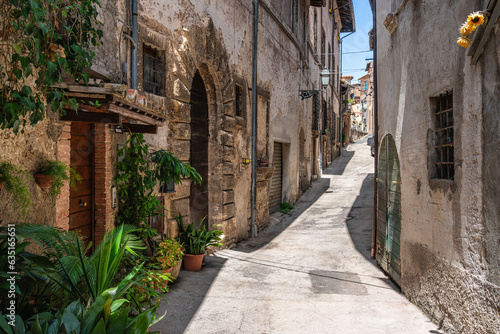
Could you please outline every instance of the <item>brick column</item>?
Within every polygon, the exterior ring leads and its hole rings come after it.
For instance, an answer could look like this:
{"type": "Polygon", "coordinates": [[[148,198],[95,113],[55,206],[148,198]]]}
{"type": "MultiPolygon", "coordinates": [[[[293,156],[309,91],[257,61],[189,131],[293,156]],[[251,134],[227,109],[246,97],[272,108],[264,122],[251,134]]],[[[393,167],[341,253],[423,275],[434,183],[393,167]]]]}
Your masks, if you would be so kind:
{"type": "Polygon", "coordinates": [[[112,171],[113,166],[111,158],[111,134],[107,124],[95,124],[94,131],[94,165],[95,171],[94,175],[95,193],[95,212],[94,216],[95,220],[94,237],[94,241],[96,245],[101,241],[107,229],[111,228],[113,213],[111,206],[111,193],[112,171]]]}
{"type": "MultiPolygon", "coordinates": [[[[61,228],[65,230],[69,230],[69,218],[70,196],[70,191],[69,182],[65,182],[61,190],[61,194],[57,197],[56,202],[56,226],[61,228]]],[[[61,124],[62,128],[62,133],[57,143],[57,159],[65,164],[69,166],[70,164],[71,136],[71,123],[67,122],[64,122],[61,124]]]]}

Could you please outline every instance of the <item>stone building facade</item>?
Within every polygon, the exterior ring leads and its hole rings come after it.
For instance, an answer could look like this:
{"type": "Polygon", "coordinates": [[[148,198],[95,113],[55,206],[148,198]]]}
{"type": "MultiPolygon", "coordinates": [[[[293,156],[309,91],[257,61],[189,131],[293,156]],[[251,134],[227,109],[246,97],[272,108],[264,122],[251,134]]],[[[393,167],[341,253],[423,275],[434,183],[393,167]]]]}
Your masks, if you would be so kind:
{"type": "MultiPolygon", "coordinates": [[[[17,136],[8,130],[0,130],[0,160],[8,161],[32,171],[45,159],[58,159],[72,166],[84,155],[89,162],[89,177],[85,180],[89,198],[79,201],[68,185],[54,202],[33,183],[30,188],[34,195],[33,210],[25,219],[32,222],[54,224],[64,229],[85,230],[90,239],[99,241],[107,227],[113,226],[118,209],[114,203],[117,150],[125,144],[128,132],[141,132],[154,149],[168,149],[182,161],[192,163],[204,179],[201,188],[186,181],[177,186],[174,193],[159,194],[167,211],[167,217],[159,223],[167,235],[176,235],[174,216],[180,214],[188,221],[207,216],[208,225],[222,228],[227,245],[249,236],[251,168],[242,161],[251,157],[252,95],[253,0],[187,1],[137,1],[138,43],[131,43],[132,0],[101,0],[100,16],[104,35],[90,74],[98,83],[97,87],[87,87],[68,82],[68,94],[82,101],[100,101],[100,108],[82,103],[78,115],[69,113],[63,117],[53,115],[17,136]],[[133,51],[137,52],[137,90],[132,89],[133,57],[133,51]]],[[[354,30],[352,0],[322,1],[295,0],[277,1],[260,0],[259,5],[257,116],[257,160],[271,162],[257,167],[257,224],[260,229],[269,222],[269,211],[277,208],[271,204],[285,201],[294,203],[316,175],[338,155],[339,112],[338,43],[340,32],[354,30]],[[312,99],[300,100],[299,90],[320,90],[320,72],[325,66],[331,71],[330,85],[312,99]]],[[[0,212],[3,223],[20,221],[18,213],[13,210],[9,196],[2,194],[0,212]]]]}
{"type": "Polygon", "coordinates": [[[407,297],[418,305],[446,330],[452,333],[496,333],[500,327],[500,273],[499,269],[500,249],[500,196],[498,182],[500,173],[495,164],[499,157],[500,131],[499,96],[500,40],[500,3],[496,1],[479,1],[453,0],[435,1],[377,1],[376,14],[376,38],[378,94],[378,178],[377,259],[380,264],[399,285],[407,297]],[[467,50],[457,45],[458,30],[470,13],[486,9],[490,19],[472,35],[471,45],[467,50]]]}

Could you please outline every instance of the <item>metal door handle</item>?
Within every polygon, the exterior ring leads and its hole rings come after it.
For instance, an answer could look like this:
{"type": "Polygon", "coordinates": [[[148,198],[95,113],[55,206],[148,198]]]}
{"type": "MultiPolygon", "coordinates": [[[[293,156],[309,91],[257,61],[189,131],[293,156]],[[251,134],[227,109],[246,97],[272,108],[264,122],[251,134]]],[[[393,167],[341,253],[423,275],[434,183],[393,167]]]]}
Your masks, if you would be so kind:
{"type": "Polygon", "coordinates": [[[81,199],[79,202],[79,206],[82,207],[86,207],[87,206],[87,202],[83,202],[81,199]]]}

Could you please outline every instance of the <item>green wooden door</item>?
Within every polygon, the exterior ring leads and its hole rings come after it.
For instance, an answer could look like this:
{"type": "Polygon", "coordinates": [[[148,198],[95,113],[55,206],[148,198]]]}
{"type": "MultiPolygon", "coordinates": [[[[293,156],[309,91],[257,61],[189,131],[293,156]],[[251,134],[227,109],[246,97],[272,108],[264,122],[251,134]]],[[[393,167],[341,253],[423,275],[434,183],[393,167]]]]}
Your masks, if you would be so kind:
{"type": "Polygon", "coordinates": [[[392,136],[390,134],[385,136],[379,149],[378,172],[378,177],[377,186],[378,190],[377,213],[377,261],[386,272],[399,284],[401,280],[400,235],[401,237],[401,181],[399,160],[396,146],[392,136]]]}

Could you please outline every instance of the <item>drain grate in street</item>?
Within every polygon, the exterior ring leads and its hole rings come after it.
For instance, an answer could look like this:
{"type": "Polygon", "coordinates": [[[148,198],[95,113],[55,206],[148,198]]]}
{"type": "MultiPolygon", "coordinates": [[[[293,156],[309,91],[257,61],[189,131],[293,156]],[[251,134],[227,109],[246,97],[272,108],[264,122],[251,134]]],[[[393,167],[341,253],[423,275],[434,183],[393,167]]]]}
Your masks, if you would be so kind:
{"type": "Polygon", "coordinates": [[[312,289],[315,294],[334,294],[357,295],[367,295],[367,288],[361,283],[358,275],[357,274],[328,271],[310,271],[309,274],[312,285],[312,289]]]}

